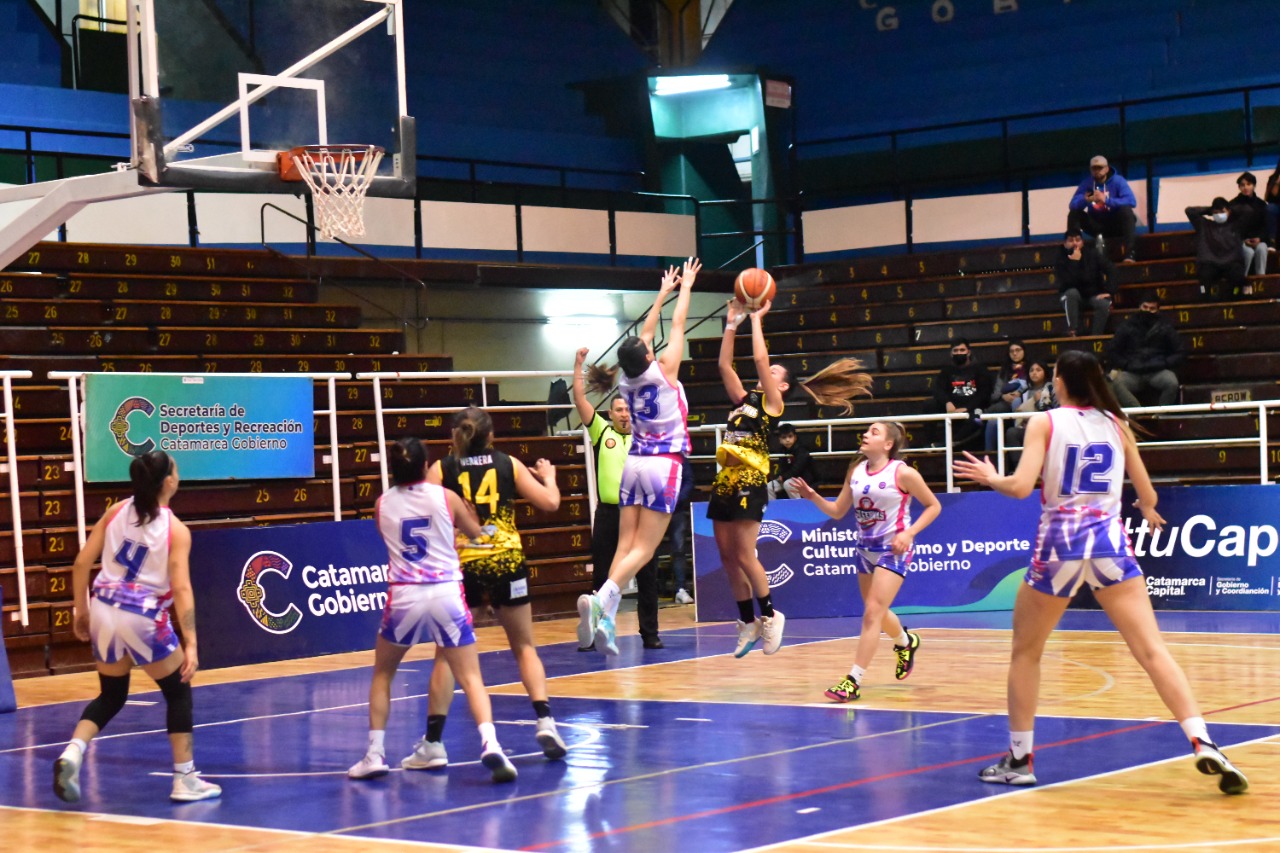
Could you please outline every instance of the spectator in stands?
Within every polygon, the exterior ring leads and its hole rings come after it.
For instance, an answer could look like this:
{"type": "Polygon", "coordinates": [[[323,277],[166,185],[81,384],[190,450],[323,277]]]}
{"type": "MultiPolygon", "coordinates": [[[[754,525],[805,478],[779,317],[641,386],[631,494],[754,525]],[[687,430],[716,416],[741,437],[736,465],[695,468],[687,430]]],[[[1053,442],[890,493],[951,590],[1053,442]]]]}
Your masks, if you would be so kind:
{"type": "Polygon", "coordinates": [[[1253,174],[1246,171],[1237,179],[1239,193],[1230,203],[1230,219],[1235,221],[1242,236],[1245,274],[1265,275],[1266,270],[1268,246],[1271,232],[1267,227],[1267,204],[1255,194],[1257,179],[1253,174]]]}
{"type": "MultiPolygon", "coordinates": [[[[1013,411],[1013,407],[1026,389],[1028,384],[1027,365],[1025,359],[1025,344],[1020,340],[1011,340],[1008,344],[1006,356],[994,381],[991,395],[984,410],[985,413],[1003,413],[1013,411]]],[[[997,432],[1001,425],[1001,421],[985,421],[985,446],[987,450],[995,450],[997,443],[997,432]]]]}
{"type": "Polygon", "coordinates": [[[1098,154],[1090,160],[1090,177],[1081,182],[1069,205],[1068,229],[1075,228],[1094,236],[1098,255],[1106,256],[1105,237],[1117,237],[1122,241],[1124,263],[1134,262],[1136,227],[1136,199],[1127,181],[1110,167],[1106,158],[1098,154]]]}
{"type": "MultiPolygon", "coordinates": [[[[952,413],[963,410],[973,416],[980,415],[983,407],[991,397],[992,381],[988,369],[972,360],[971,348],[967,339],[961,338],[956,340],[950,351],[952,364],[942,369],[934,383],[932,411],[952,413]]],[[[980,422],[972,419],[952,421],[952,446],[956,448],[975,444],[982,439],[983,431],[980,422]]]]}
{"type": "Polygon", "coordinates": [[[1215,197],[1210,207],[1196,206],[1188,207],[1185,212],[1196,232],[1196,262],[1202,300],[1212,299],[1221,292],[1237,296],[1242,293],[1245,283],[1245,258],[1243,250],[1243,239],[1238,223],[1231,221],[1229,204],[1224,197],[1215,197]],[[1225,292],[1219,290],[1218,281],[1225,282],[1225,292]]]}
{"type": "Polygon", "coordinates": [[[1267,233],[1269,237],[1274,238],[1272,245],[1280,246],[1280,162],[1269,178],[1264,197],[1267,208],[1267,233]]]}
{"type": "Polygon", "coordinates": [[[1175,372],[1186,359],[1185,346],[1178,332],[1160,313],[1160,302],[1157,294],[1149,293],[1142,297],[1137,311],[1120,325],[1111,342],[1109,357],[1114,370],[1113,389],[1124,408],[1141,405],[1137,396],[1148,390],[1158,393],[1157,405],[1165,406],[1177,403],[1180,385],[1175,372]]]}
{"type": "MultiPolygon", "coordinates": [[[[593,571],[592,590],[599,590],[608,579],[618,545],[620,529],[620,492],[623,468],[631,446],[632,434],[630,411],[626,399],[619,395],[611,401],[607,420],[598,413],[586,396],[584,366],[588,348],[581,348],[576,353],[572,389],[575,407],[592,443],[595,453],[597,501],[593,522],[591,544],[593,571]]],[[[665,647],[659,636],[658,621],[659,604],[656,556],[639,570],[636,576],[639,631],[645,648],[658,649],[665,647]]],[[[578,649],[585,652],[595,649],[593,642],[578,649]]]]}
{"type": "Polygon", "coordinates": [[[1063,245],[1055,262],[1055,274],[1058,282],[1060,297],[1065,309],[1069,335],[1075,337],[1080,333],[1081,305],[1087,303],[1092,309],[1091,335],[1100,335],[1104,333],[1113,303],[1115,290],[1110,261],[1094,252],[1083,252],[1083,235],[1079,228],[1070,228],[1065,232],[1063,245]]]}
{"type": "Polygon", "coordinates": [[[817,482],[810,450],[800,441],[793,425],[786,423],[779,426],[776,434],[784,456],[776,462],[774,476],[768,484],[771,497],[776,498],[786,497],[796,499],[801,497],[796,479],[801,479],[813,486],[817,482]]]}
{"type": "MultiPolygon", "coordinates": [[[[1058,407],[1052,379],[1052,372],[1049,365],[1042,361],[1032,360],[1028,367],[1029,385],[1019,398],[1013,410],[1019,412],[1042,412],[1058,407]]],[[[1021,447],[1025,438],[1027,419],[1014,420],[1006,432],[1005,447],[1021,447]]],[[[1016,467],[1019,454],[1015,454],[1009,463],[1016,467]]]]}

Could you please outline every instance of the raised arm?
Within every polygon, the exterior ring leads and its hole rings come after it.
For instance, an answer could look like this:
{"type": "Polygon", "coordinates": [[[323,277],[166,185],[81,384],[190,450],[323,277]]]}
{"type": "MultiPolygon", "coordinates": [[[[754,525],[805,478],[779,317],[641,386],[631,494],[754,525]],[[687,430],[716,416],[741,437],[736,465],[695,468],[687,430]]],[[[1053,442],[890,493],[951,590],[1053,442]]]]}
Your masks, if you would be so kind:
{"type": "Polygon", "coordinates": [[[735,406],[742,402],[746,395],[746,391],[733,366],[736,329],[747,316],[745,307],[735,299],[728,301],[728,309],[718,362],[719,373],[731,404],[735,406]]]}
{"type": "Polygon", "coordinates": [[[1050,431],[1049,415],[1039,414],[1029,419],[1022,456],[1015,472],[1010,475],[999,475],[996,468],[986,456],[981,461],[966,450],[962,459],[956,459],[953,466],[956,475],[988,487],[1007,496],[1021,499],[1031,494],[1039,477],[1046,453],[1050,431]]]}
{"type": "Polygon", "coordinates": [[[539,458],[531,470],[520,460],[512,458],[515,469],[517,492],[537,508],[547,512],[558,510],[561,500],[554,465],[544,458],[539,458]]]}
{"type": "Polygon", "coordinates": [[[596,413],[594,408],[588,400],[585,391],[585,380],[583,370],[588,349],[584,347],[577,351],[575,358],[572,387],[573,400],[583,426],[588,427],[595,417],[596,413]]]}
{"type": "Polygon", "coordinates": [[[184,660],[180,670],[182,681],[189,682],[199,667],[194,596],[190,578],[189,559],[191,548],[191,534],[185,524],[175,518],[171,520],[169,559],[169,579],[173,600],[173,610],[180,628],[184,654],[184,660]]]}
{"type": "Polygon", "coordinates": [[[656,333],[657,327],[666,298],[673,289],[679,284],[680,278],[679,270],[673,265],[667,270],[662,279],[659,290],[654,303],[647,315],[639,337],[651,346],[656,333]]]}
{"type": "Polygon", "coordinates": [[[783,412],[783,397],[776,380],[770,370],[769,354],[763,331],[763,317],[770,311],[771,300],[751,314],[753,351],[753,360],[760,386],[764,393],[765,408],[768,413],[775,416],[783,412]]]}
{"type": "Polygon", "coordinates": [[[679,368],[684,352],[684,334],[693,284],[701,267],[700,261],[692,258],[684,264],[680,279],[680,291],[676,301],[666,345],[658,361],[668,381],[672,383],[677,381],[679,368]]]}

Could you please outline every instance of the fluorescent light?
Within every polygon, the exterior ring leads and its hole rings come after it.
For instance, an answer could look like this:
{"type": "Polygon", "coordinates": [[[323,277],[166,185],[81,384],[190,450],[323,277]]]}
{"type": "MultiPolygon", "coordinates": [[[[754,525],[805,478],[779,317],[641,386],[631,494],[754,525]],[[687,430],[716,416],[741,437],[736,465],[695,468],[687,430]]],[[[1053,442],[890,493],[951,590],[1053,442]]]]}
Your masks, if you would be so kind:
{"type": "Polygon", "coordinates": [[[710,75],[672,76],[655,77],[655,94],[661,96],[681,94],[726,88],[730,86],[729,74],[712,74],[710,75]]]}
{"type": "Polygon", "coordinates": [[[548,316],[547,321],[548,325],[555,327],[593,328],[616,327],[617,321],[613,315],[578,314],[570,315],[548,316]]]}

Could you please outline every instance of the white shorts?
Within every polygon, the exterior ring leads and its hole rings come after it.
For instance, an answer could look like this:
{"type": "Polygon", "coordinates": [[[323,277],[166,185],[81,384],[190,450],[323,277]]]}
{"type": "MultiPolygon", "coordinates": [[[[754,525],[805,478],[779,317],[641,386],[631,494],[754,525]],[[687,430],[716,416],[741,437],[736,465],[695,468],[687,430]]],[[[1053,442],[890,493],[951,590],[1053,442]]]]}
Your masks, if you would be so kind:
{"type": "Polygon", "coordinates": [[[427,640],[444,647],[459,647],[476,643],[472,615],[464,600],[462,582],[445,582],[430,584],[390,584],[379,633],[382,638],[395,645],[410,646],[427,640]]]}
{"type": "Polygon", "coordinates": [[[1143,575],[1135,557],[1124,555],[1059,561],[1042,561],[1033,558],[1025,576],[1025,582],[1037,590],[1052,596],[1070,598],[1086,583],[1094,590],[1109,586],[1143,575]]]}
{"type": "Polygon", "coordinates": [[[670,456],[637,456],[629,455],[625,461],[620,484],[619,506],[637,506],[669,514],[673,514],[679,501],[683,471],[683,459],[670,456]]]}
{"type": "Polygon", "coordinates": [[[858,548],[857,552],[858,574],[873,574],[876,568],[883,568],[904,577],[913,558],[913,550],[909,550],[901,555],[895,554],[892,550],[880,551],[858,548]]]}
{"type": "Polygon", "coordinates": [[[154,615],[146,615],[124,609],[92,596],[89,607],[91,642],[95,659],[104,663],[116,663],[128,655],[139,665],[162,661],[179,648],[179,640],[171,625],[168,609],[163,609],[154,615]]]}

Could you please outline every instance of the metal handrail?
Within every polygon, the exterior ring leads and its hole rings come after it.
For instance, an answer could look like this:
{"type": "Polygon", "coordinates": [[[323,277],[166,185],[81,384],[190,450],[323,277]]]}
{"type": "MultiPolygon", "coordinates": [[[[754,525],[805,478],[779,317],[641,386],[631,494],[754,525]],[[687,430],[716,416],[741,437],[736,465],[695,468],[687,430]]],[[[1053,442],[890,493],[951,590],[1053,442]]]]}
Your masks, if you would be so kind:
{"type": "Polygon", "coordinates": [[[33,374],[28,370],[2,370],[0,374],[3,390],[3,416],[6,463],[9,482],[11,522],[13,531],[20,620],[24,627],[29,625],[28,604],[27,600],[23,532],[16,457],[16,440],[13,413],[12,379],[30,379],[33,374]]]}

